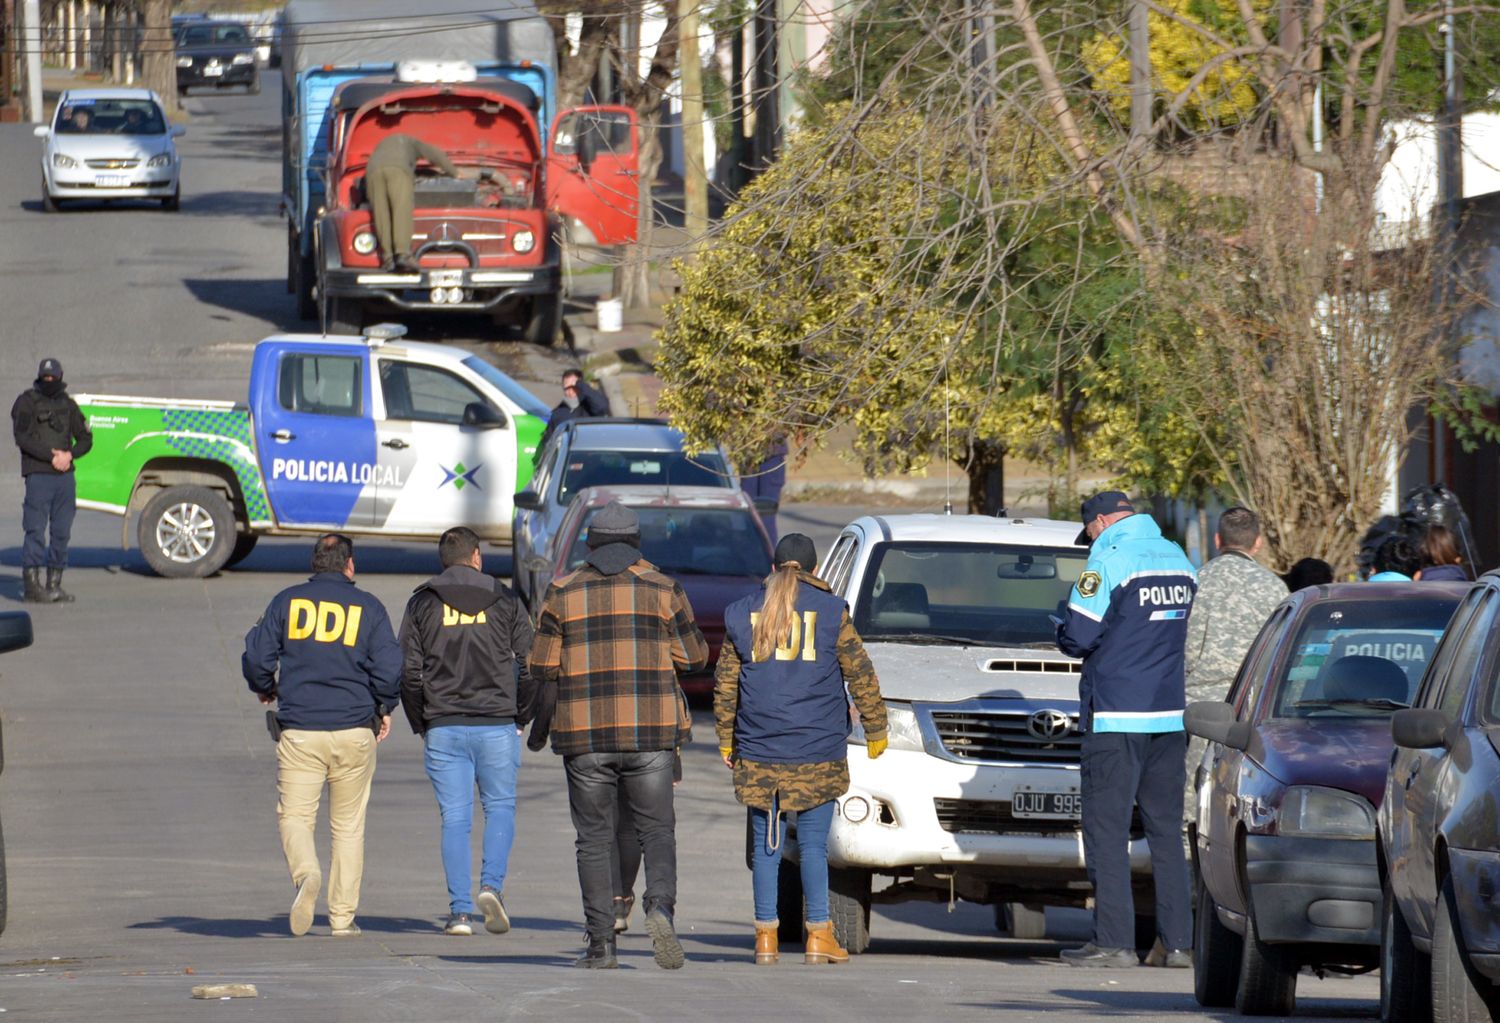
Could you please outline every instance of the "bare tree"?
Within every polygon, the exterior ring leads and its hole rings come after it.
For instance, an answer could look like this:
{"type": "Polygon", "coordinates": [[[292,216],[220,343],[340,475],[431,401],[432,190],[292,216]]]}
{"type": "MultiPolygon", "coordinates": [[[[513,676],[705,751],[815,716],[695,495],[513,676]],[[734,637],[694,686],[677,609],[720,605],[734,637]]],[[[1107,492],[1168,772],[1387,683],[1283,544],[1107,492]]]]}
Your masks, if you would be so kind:
{"type": "Polygon", "coordinates": [[[169,113],[178,110],[174,48],[171,27],[171,0],[140,0],[144,23],[141,47],[141,66],[144,85],[158,93],[169,113]]]}

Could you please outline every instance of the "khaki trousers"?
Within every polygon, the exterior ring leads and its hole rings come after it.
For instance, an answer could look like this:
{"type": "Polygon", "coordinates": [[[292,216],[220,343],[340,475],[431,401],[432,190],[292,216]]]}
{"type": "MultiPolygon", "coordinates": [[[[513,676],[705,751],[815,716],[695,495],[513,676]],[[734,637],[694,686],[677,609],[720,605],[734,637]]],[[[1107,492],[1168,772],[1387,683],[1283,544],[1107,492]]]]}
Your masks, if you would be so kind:
{"type": "Polygon", "coordinates": [[[346,927],[354,920],[362,878],[365,817],[376,762],[375,737],[369,726],[335,731],[284,730],[277,746],[278,774],[278,818],[281,841],[294,886],[310,876],[322,876],[313,836],[323,784],[328,784],[331,855],[327,901],[329,922],[333,928],[346,927]]]}
{"type": "Polygon", "coordinates": [[[388,258],[410,255],[413,229],[414,179],[412,171],[396,167],[379,167],[366,173],[366,192],[371,206],[376,238],[382,255],[388,258]]]}

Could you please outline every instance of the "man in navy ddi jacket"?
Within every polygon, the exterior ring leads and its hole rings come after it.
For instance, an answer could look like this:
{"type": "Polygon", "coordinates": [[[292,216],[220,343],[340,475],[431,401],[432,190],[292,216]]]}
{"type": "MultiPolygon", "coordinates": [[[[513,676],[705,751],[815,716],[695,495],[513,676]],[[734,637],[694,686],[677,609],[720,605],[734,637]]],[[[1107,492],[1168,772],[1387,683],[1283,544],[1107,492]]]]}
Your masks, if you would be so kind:
{"type": "Polygon", "coordinates": [[[1151,853],[1158,929],[1165,956],[1147,960],[1154,965],[1190,967],[1191,917],[1186,866],[1181,841],[1186,740],[1183,728],[1185,630],[1197,584],[1194,570],[1180,547],[1164,538],[1153,518],[1136,512],[1126,494],[1109,490],[1082,502],[1083,530],[1076,541],[1093,547],[1071,595],[1057,637],[1061,651],[1084,660],[1080,686],[1082,828],[1086,866],[1095,895],[1093,940],[1081,948],[1063,951],[1063,960],[1074,966],[1135,967],[1134,914],[1128,847],[1132,811],[1138,806],[1151,853]]]}
{"type": "Polygon", "coordinates": [[[387,611],[376,598],[354,586],[353,542],[341,534],[326,534],[315,543],[310,580],[279,593],[247,636],[242,668],[248,684],[264,705],[277,704],[272,733],[277,735],[279,832],[296,892],[290,915],[291,934],[302,935],[310,929],[322,878],[313,836],[322,786],[329,787],[332,850],[327,907],[332,936],[355,936],[361,932],[354,920],[362,876],[365,813],[376,763],[375,746],[389,734],[391,712],[398,703],[402,658],[387,611]]]}

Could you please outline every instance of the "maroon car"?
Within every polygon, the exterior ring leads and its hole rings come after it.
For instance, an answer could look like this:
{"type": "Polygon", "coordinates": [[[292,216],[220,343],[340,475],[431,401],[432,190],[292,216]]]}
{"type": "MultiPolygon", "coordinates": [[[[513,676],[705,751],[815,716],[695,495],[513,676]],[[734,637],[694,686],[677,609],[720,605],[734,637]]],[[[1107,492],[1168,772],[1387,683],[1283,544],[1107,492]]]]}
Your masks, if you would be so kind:
{"type": "Polygon", "coordinates": [[[682,686],[689,696],[709,694],[713,687],[712,671],[724,637],[724,610],[730,603],[759,588],[771,570],[772,545],[751,499],[742,490],[711,487],[642,486],[587,487],[574,498],[546,554],[553,568],[548,577],[556,580],[583,565],[588,552],[585,540],[588,525],[598,510],[615,499],[636,511],[641,521],[641,548],[644,557],[682,585],[711,651],[707,672],[682,679],[682,686]]]}
{"type": "Polygon", "coordinates": [[[1377,965],[1381,936],[1382,889],[1377,865],[1376,818],[1392,753],[1391,715],[1410,705],[1440,637],[1466,587],[1462,583],[1376,583],[1316,587],[1295,592],[1273,611],[1247,654],[1225,703],[1194,703],[1185,712],[1186,730],[1210,741],[1196,777],[1198,825],[1193,830],[1197,890],[1194,952],[1195,996],[1206,1007],[1233,1005],[1247,1015],[1291,1015],[1297,980],[1301,967],[1359,972],[1377,965]]]}

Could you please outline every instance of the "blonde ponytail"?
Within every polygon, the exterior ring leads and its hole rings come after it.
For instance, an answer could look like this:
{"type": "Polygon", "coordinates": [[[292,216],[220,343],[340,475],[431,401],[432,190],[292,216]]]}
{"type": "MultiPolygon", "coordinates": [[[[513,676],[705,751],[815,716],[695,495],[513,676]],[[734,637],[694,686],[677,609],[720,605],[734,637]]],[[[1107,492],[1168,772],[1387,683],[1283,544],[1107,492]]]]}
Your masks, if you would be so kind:
{"type": "Polygon", "coordinates": [[[778,566],[766,583],[764,600],[760,613],[754,617],[752,628],[752,660],[757,662],[769,660],[778,646],[788,646],[795,621],[800,565],[795,561],[787,561],[778,566]]]}

